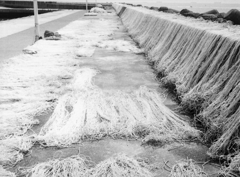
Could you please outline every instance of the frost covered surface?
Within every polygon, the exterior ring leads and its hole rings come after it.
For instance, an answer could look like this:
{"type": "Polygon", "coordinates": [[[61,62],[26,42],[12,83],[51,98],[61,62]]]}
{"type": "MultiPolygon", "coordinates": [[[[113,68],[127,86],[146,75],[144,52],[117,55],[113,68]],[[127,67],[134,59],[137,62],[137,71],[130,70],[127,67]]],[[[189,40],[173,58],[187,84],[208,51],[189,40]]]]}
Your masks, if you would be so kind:
{"type": "Polygon", "coordinates": [[[4,167],[0,165],[0,173],[2,177],[16,177],[16,175],[14,173],[10,172],[3,168],[4,167]]]}
{"type": "Polygon", "coordinates": [[[96,140],[101,139],[107,136],[114,138],[141,139],[146,139],[150,136],[161,137],[160,140],[163,144],[175,140],[189,139],[189,136],[196,137],[198,136],[198,132],[186,123],[177,115],[164,105],[161,96],[154,90],[150,90],[145,87],[140,88],[132,93],[128,93],[121,91],[104,91],[98,88],[92,81],[97,72],[96,70],[88,68],[84,68],[77,71],[72,84],[69,89],[73,88],[71,94],[65,95],[60,99],[50,119],[41,130],[38,140],[43,141],[49,146],[66,146],[84,140],[96,140]]]}
{"type": "Polygon", "coordinates": [[[92,13],[107,13],[107,11],[102,8],[96,7],[93,8],[89,11],[92,13]]]}
{"type": "Polygon", "coordinates": [[[80,57],[90,57],[94,54],[95,48],[93,47],[81,47],[76,53],[77,56],[80,57]]]}
{"type": "Polygon", "coordinates": [[[133,177],[149,177],[153,176],[149,169],[149,165],[142,161],[139,161],[132,157],[129,157],[123,154],[118,154],[110,158],[101,162],[94,167],[93,166],[92,162],[88,160],[80,155],[73,156],[63,159],[57,159],[42,163],[37,165],[31,169],[25,171],[25,173],[32,177],[46,177],[63,176],[76,177],[76,176],[93,177],[107,176],[116,177],[124,176],[133,177]]]}
{"type": "MultiPolygon", "coordinates": [[[[0,38],[5,37],[18,32],[25,30],[34,26],[34,16],[32,16],[28,17],[21,18],[5,21],[1,21],[0,24],[0,29],[1,33],[0,34],[0,38]]],[[[39,15],[39,23],[42,24],[46,23],[53,20],[66,16],[74,13],[78,11],[76,10],[66,10],[62,11],[58,11],[44,14],[39,15]]]]}
{"type": "Polygon", "coordinates": [[[27,153],[29,150],[33,145],[34,144],[33,137],[16,136],[4,140],[0,140],[0,148],[1,152],[0,157],[0,161],[2,165],[14,165],[19,161],[23,159],[23,154],[21,153],[27,153]]]}
{"type": "Polygon", "coordinates": [[[188,160],[184,160],[180,161],[172,167],[171,172],[169,176],[172,177],[207,177],[208,175],[198,166],[192,161],[194,160],[189,159],[188,160]]]}
{"type": "Polygon", "coordinates": [[[144,51],[140,49],[136,46],[134,45],[129,41],[119,40],[113,40],[111,41],[105,41],[99,42],[96,46],[101,48],[105,48],[109,50],[113,50],[125,52],[141,53],[144,51]]]}
{"type": "MultiPolygon", "coordinates": [[[[105,137],[131,139],[139,139],[146,143],[153,140],[157,140],[164,144],[177,140],[181,141],[193,137],[197,137],[199,132],[189,126],[187,122],[183,121],[181,117],[177,115],[163,104],[164,98],[155,90],[150,89],[144,86],[131,91],[108,89],[101,89],[95,82],[96,77],[101,75],[100,64],[105,65],[107,61],[111,61],[110,67],[103,72],[108,73],[113,65],[120,65],[119,61],[127,63],[132,58],[124,59],[117,55],[113,57],[94,56],[96,50],[105,50],[105,54],[109,51],[132,55],[141,51],[135,45],[127,40],[115,39],[113,34],[118,28],[118,24],[115,20],[105,16],[107,19],[85,19],[75,21],[59,31],[61,35],[61,40],[56,41],[52,40],[40,40],[32,46],[27,47],[24,54],[10,59],[1,64],[0,85],[0,96],[1,100],[0,109],[0,144],[1,142],[0,151],[6,152],[0,158],[1,163],[10,164],[14,164],[21,160],[24,155],[36,142],[46,146],[66,146],[87,140],[94,140],[101,139],[105,137]],[[54,113],[42,128],[39,134],[27,138],[26,133],[33,125],[39,122],[34,118],[38,115],[49,113],[50,111],[54,113]],[[94,58],[99,64],[91,68],[90,62],[94,62],[94,58]],[[112,44],[115,48],[110,48],[112,44]]],[[[52,175],[52,168],[56,173],[73,174],[79,174],[83,173],[85,168],[81,158],[70,159],[70,158],[66,161],[52,161],[46,164],[42,164],[33,169],[30,175],[43,176],[52,175]],[[75,168],[67,168],[70,166],[75,168]]],[[[121,164],[131,167],[133,176],[136,176],[138,170],[145,175],[149,173],[138,166],[137,162],[130,159],[121,159],[118,155],[117,159],[110,159],[111,163],[104,163],[102,167],[116,169],[115,174],[127,173],[127,171],[120,170],[122,166],[117,166],[119,161],[127,161],[121,164]]],[[[99,175],[103,172],[99,169],[93,172],[99,175]]],[[[136,72],[128,73],[137,76],[136,72]]],[[[104,173],[109,172],[105,169],[104,173]]],[[[134,60],[138,60],[135,56],[134,60]]]]}
{"type": "Polygon", "coordinates": [[[8,135],[15,134],[22,134],[34,124],[38,123],[38,121],[33,119],[34,116],[45,113],[52,109],[56,100],[66,91],[67,87],[65,87],[73,77],[74,73],[77,69],[76,65],[82,62],[78,60],[80,54],[86,56],[92,55],[95,48],[93,45],[97,42],[107,38],[111,31],[105,30],[94,35],[87,38],[87,35],[84,35],[83,31],[89,31],[89,33],[96,31],[93,25],[101,26],[105,29],[109,22],[87,21],[76,21],[59,31],[63,35],[63,40],[57,41],[40,40],[32,46],[27,47],[27,51],[33,51],[33,55],[29,54],[24,54],[10,59],[0,65],[1,71],[0,84],[1,105],[0,103],[1,116],[0,137],[2,138],[8,135]],[[69,34],[74,34],[74,38],[69,34]],[[93,38],[97,39],[94,42],[93,38]]]}
{"type": "Polygon", "coordinates": [[[239,138],[240,117],[240,108],[239,104],[240,92],[239,88],[240,64],[240,27],[230,25],[226,23],[221,24],[198,19],[188,18],[174,14],[170,14],[152,11],[146,9],[130,7],[124,8],[120,5],[114,5],[114,6],[133,37],[146,52],[150,61],[154,62],[154,66],[158,72],[165,76],[161,80],[167,85],[175,85],[178,93],[182,99],[182,104],[185,110],[196,111],[198,120],[200,120],[206,129],[205,140],[209,142],[214,142],[208,153],[214,157],[234,152],[239,146],[238,142],[239,138]]]}
{"type": "Polygon", "coordinates": [[[66,41],[57,43],[41,40],[34,47],[38,49],[38,53],[34,55],[25,54],[11,59],[1,64],[1,75],[0,79],[1,85],[1,93],[0,91],[1,101],[0,108],[1,112],[0,117],[1,117],[0,124],[0,138],[13,134],[23,134],[34,124],[39,122],[32,117],[48,112],[53,107],[56,100],[64,91],[64,87],[63,86],[67,79],[71,79],[71,73],[75,70],[73,66],[76,62],[73,57],[66,57],[71,55],[69,48],[71,48],[72,42],[66,41]],[[63,45],[70,46],[68,47],[60,47],[63,45]]]}
{"type": "Polygon", "coordinates": [[[116,177],[120,176],[137,177],[135,176],[142,177],[150,177],[154,176],[150,171],[150,166],[143,161],[138,160],[132,157],[128,157],[127,155],[123,154],[118,154],[106,160],[101,162],[87,172],[86,176],[89,177],[109,176],[116,177]]]}
{"type": "MultiPolygon", "coordinates": [[[[92,42],[92,37],[94,37],[100,41],[107,38],[111,33],[112,29],[105,30],[94,36],[89,35],[89,39],[82,32],[83,30],[92,32],[96,30],[93,25],[101,26],[103,30],[109,22],[99,22],[95,21],[77,21],[64,28],[59,31],[62,35],[63,40],[57,41],[40,40],[32,46],[26,47],[29,52],[13,58],[0,64],[0,99],[0,137],[3,149],[9,146],[4,146],[5,139],[13,135],[20,136],[26,133],[34,124],[38,124],[38,120],[34,119],[35,116],[45,114],[50,111],[55,107],[55,103],[59,97],[68,91],[67,85],[73,77],[73,75],[79,63],[77,54],[83,45],[93,47],[92,42]]],[[[11,156],[9,156],[3,161],[12,160],[11,156]]],[[[12,152],[10,147],[8,152],[12,152]]],[[[88,49],[85,53],[89,53],[88,49]]],[[[91,55],[94,51],[90,51],[91,55]]]]}
{"type": "Polygon", "coordinates": [[[240,171],[240,154],[236,155],[235,157],[231,157],[229,158],[230,162],[229,166],[222,169],[219,173],[224,176],[228,176],[230,177],[234,176],[238,176],[240,171]]]}
{"type": "Polygon", "coordinates": [[[70,177],[85,176],[86,172],[90,167],[89,168],[90,163],[87,159],[78,155],[74,156],[72,156],[68,158],[62,159],[56,159],[41,163],[37,165],[31,169],[28,169],[24,172],[28,175],[26,176],[37,177],[52,177],[59,176],[70,177]]]}
{"type": "MultiPolygon", "coordinates": [[[[52,110],[54,108],[59,97],[72,90],[68,85],[75,75],[75,72],[81,62],[80,57],[88,57],[92,56],[98,43],[104,41],[110,40],[113,41],[111,36],[116,27],[114,23],[110,20],[100,20],[79,20],[72,23],[59,31],[62,36],[62,40],[57,41],[41,40],[23,50],[24,54],[10,59],[0,64],[1,73],[0,78],[0,113],[0,130],[1,148],[6,150],[10,154],[5,157],[2,157],[2,161],[12,161],[14,163],[22,158],[20,150],[12,151],[12,147],[5,145],[8,142],[4,140],[15,141],[9,137],[16,136],[22,136],[35,124],[39,124],[39,121],[33,118],[38,115],[45,114],[52,110]]],[[[128,47],[132,49],[133,45],[128,47]]],[[[16,147],[17,150],[18,143],[16,147]]]]}
{"type": "MultiPolygon", "coordinates": [[[[145,18],[149,17],[149,15],[154,18],[152,19],[153,20],[158,20],[156,18],[167,23],[169,23],[169,25],[182,25],[198,30],[206,30],[211,33],[221,35],[225,37],[229,37],[234,40],[240,38],[240,31],[239,33],[240,26],[232,25],[225,23],[220,23],[209,21],[207,21],[203,19],[196,19],[189,17],[185,17],[181,15],[177,14],[173,14],[155,11],[153,10],[149,10],[145,8],[139,7],[132,7],[128,6],[126,11],[125,12],[125,13],[131,11],[136,15],[136,13],[141,13],[145,18]]],[[[121,5],[116,5],[116,4],[114,5],[118,13],[121,11],[121,5]]],[[[128,25],[133,21],[131,20],[128,21],[128,25]]],[[[146,36],[150,33],[145,33],[146,36]]],[[[143,26],[141,27],[146,27],[147,25],[143,26]]],[[[139,27],[139,31],[142,30],[139,27]]],[[[151,23],[149,20],[148,24],[151,23]]],[[[134,18],[134,14],[133,17],[131,18],[134,18]]],[[[171,28],[170,26],[167,27],[171,28]]]]}

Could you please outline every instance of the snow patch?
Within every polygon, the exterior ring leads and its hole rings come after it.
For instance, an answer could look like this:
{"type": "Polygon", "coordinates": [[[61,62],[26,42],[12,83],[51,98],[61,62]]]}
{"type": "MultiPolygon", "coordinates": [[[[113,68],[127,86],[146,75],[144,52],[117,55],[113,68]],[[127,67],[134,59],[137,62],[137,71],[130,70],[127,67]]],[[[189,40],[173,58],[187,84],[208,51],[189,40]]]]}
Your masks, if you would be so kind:
{"type": "Polygon", "coordinates": [[[81,47],[76,53],[77,56],[80,57],[90,57],[94,54],[95,48],[85,47],[81,47]]]}
{"type": "Polygon", "coordinates": [[[107,13],[107,11],[103,9],[98,7],[95,7],[91,9],[90,12],[93,13],[107,13]]]}
{"type": "Polygon", "coordinates": [[[128,41],[122,40],[109,40],[105,41],[100,41],[96,46],[101,48],[105,48],[105,49],[118,51],[127,52],[139,53],[143,53],[143,50],[140,49],[136,47],[136,45],[128,41]]]}

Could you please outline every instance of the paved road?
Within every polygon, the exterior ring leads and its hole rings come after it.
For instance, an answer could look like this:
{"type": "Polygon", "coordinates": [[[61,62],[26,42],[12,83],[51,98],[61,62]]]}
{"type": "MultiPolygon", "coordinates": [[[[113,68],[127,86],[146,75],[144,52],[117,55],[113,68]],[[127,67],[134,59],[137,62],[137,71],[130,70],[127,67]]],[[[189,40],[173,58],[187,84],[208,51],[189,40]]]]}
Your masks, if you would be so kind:
{"type": "MultiPolygon", "coordinates": [[[[20,54],[22,53],[22,49],[26,47],[34,42],[34,28],[30,28],[30,29],[25,30],[3,38],[0,38],[0,61],[7,59],[20,54]]],[[[73,14],[60,18],[44,24],[40,25],[41,34],[42,36],[45,30],[56,31],[62,28],[71,22],[83,17],[85,11],[80,11],[73,14]]]]}

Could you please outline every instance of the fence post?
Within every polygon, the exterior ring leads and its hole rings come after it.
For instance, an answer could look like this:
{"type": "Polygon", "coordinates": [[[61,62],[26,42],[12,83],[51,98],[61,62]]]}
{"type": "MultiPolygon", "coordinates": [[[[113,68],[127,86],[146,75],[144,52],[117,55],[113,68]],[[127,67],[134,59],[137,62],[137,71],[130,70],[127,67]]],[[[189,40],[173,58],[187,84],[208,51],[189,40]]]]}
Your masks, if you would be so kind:
{"type": "Polygon", "coordinates": [[[86,10],[88,13],[88,0],[86,0],[86,10]]]}
{"type": "Polygon", "coordinates": [[[38,4],[37,0],[34,0],[34,9],[35,23],[35,42],[39,40],[40,34],[39,26],[38,15],[38,4]]]}

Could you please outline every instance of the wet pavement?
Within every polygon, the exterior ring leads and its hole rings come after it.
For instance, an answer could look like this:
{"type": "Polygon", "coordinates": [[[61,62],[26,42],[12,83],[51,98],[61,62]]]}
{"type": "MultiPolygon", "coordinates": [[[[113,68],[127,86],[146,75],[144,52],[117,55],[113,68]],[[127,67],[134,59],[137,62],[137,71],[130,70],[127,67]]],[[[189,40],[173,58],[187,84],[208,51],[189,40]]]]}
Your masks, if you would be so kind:
{"type": "MultiPolygon", "coordinates": [[[[4,60],[18,55],[22,53],[22,50],[28,46],[33,44],[34,42],[34,28],[29,28],[29,29],[10,35],[6,37],[0,38],[0,62],[4,60]]],[[[79,11],[75,13],[58,19],[40,25],[40,36],[43,36],[45,30],[56,31],[62,28],[67,25],[71,22],[83,17],[85,11],[79,11]]]]}

